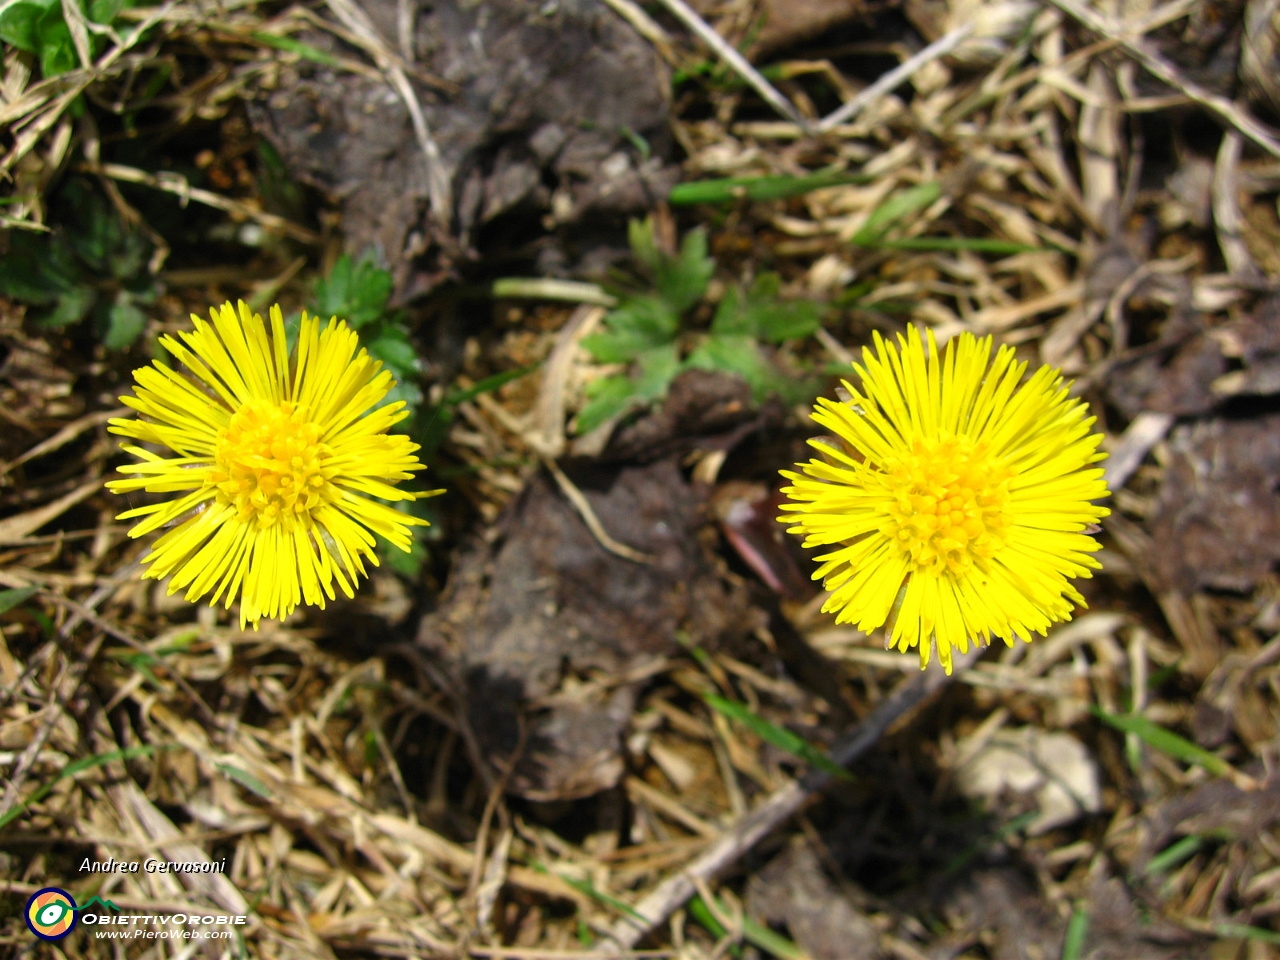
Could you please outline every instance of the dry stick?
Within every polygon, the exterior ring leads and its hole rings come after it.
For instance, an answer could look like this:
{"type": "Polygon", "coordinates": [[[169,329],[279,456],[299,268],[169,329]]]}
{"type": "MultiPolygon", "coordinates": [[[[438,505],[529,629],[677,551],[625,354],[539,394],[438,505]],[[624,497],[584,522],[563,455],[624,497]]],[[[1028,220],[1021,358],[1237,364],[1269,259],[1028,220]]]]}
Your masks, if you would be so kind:
{"type": "Polygon", "coordinates": [[[105,637],[105,633],[99,632],[82,650],[77,661],[69,667],[60,682],[56,681],[45,708],[46,716],[39,729],[18,760],[13,771],[0,806],[0,819],[16,806],[22,804],[21,790],[26,778],[59,721],[67,703],[75,696],[86,673],[105,637]]]}
{"type": "Polygon", "coordinates": [[[441,225],[447,227],[452,219],[452,188],[438,148],[430,133],[419,100],[406,74],[364,11],[349,0],[327,0],[328,5],[344,26],[354,34],[367,52],[373,57],[390,85],[402,100],[409,114],[424,160],[428,194],[432,216],[441,225]]]}
{"type": "Polygon", "coordinates": [[[1255,263],[1242,234],[1242,219],[1237,199],[1239,166],[1243,144],[1240,133],[1229,130],[1223,137],[1216,159],[1212,184],[1213,213],[1219,245],[1231,275],[1251,279],[1262,279],[1261,272],[1255,263]]]}
{"type": "Polygon", "coordinates": [[[284,234],[309,245],[317,245],[322,241],[319,235],[282,217],[258,210],[248,204],[200,188],[192,187],[183,175],[170,173],[151,174],[133,167],[116,164],[85,164],[80,168],[84,171],[115,180],[140,184],[171,193],[179,197],[184,205],[191,200],[256,221],[265,228],[284,234]]]}
{"type": "Polygon", "coordinates": [[[929,63],[949,53],[957,47],[972,33],[974,28],[972,24],[964,24],[945,35],[882,76],[852,99],[821,120],[817,126],[818,132],[828,132],[859,114],[870,105],[896,88],[929,63]]]}
{"type": "Polygon", "coordinates": [[[1260,123],[1228,99],[1212,92],[1185,78],[1138,37],[1118,35],[1119,27],[1074,0],[1050,0],[1053,4],[1094,32],[1117,41],[1127,52],[1151,74],[1168,85],[1177,89],[1190,99],[1216,115],[1275,157],[1280,158],[1280,145],[1260,123]]]}
{"type": "MultiPolygon", "coordinates": [[[[829,774],[816,771],[777,790],[757,807],[738,820],[683,871],[669,878],[637,905],[633,913],[618,920],[611,931],[612,940],[622,948],[630,948],[694,895],[699,881],[712,880],[744,855],[762,838],[797,812],[812,794],[828,787],[835,779],[829,774]]],[[[841,766],[847,766],[871,748],[894,722],[951,681],[952,677],[936,665],[899,685],[892,694],[861,722],[851,736],[837,744],[830,753],[831,759],[841,766]]],[[[975,645],[969,652],[955,657],[954,672],[966,670],[986,649],[975,645]]]]}
{"type": "Polygon", "coordinates": [[[544,464],[555,479],[561,490],[575,508],[586,525],[602,547],[619,557],[638,563],[653,564],[657,557],[635,549],[612,538],[604,528],[584,494],[563,472],[557,463],[549,458],[543,458],[544,464]]]}
{"type": "Polygon", "coordinates": [[[791,103],[775,88],[731,45],[682,0],[659,0],[665,7],[709,46],[753,88],[762,98],[787,119],[795,123],[811,135],[815,130],[810,120],[802,116],[791,103]]]}

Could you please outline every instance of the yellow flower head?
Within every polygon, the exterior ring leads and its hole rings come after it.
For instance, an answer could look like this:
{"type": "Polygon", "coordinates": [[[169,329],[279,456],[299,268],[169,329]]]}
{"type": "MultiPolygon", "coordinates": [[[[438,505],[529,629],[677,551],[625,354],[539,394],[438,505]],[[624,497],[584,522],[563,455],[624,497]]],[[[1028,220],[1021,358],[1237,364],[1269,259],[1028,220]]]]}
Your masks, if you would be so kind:
{"type": "Polygon", "coordinates": [[[408,415],[400,401],[374,409],[394,385],[392,375],[358,346],[357,334],[335,318],[322,330],[319,319],[303,313],[294,356],[289,355],[280,307],[270,309],[270,334],[262,318],[240,301],[237,312],[229,303],[211,311],[211,324],[193,315],[195,331],[161,338],[162,345],[191,371],[184,375],[158,361],[134,371],[135,395],[120,398],[141,417],[111,420],[110,432],[171,450],[177,455],[167,459],[137,445],[122,446],[141,461],[118,468],[131,478],[109,482],[112,492],[174,494],[171,499],[125,511],[117,519],[145,518],[129,532],[134,539],[176,523],[155,541],[144,578],[172,577],[169,594],[186,587],[185,600],[196,601],[212,590],[211,605],[224,595],[227,608],[239,597],[241,627],[265,617],[283,619],[301,602],[321,606],[334,597],[334,580],[349,598],[367,559],[376,566],[375,533],[407,552],[412,542],[408,526],[426,523],[369,498],[400,502],[422,496],[392,486],[426,467],[415,458],[416,444],[387,430],[408,415]]]}
{"type": "Polygon", "coordinates": [[[868,633],[892,619],[885,647],[919,647],[922,670],[930,661],[935,643],[945,671],[952,672],[952,647],[967,652],[969,639],[986,644],[996,635],[1012,646],[1015,636],[1044,635],[1049,623],[1071,619],[1072,604],[1085,605],[1067,578],[1088,576],[1101,565],[1091,555],[1100,545],[1085,531],[1111,511],[1090,501],[1109,496],[1102,469],[1090,466],[1104,458],[1085,403],[1069,397],[1059,370],[1043,366],[1019,389],[1027,364],[1015,362],[1012,347],[1001,347],[989,365],[992,340],[966,333],[949,341],[941,357],[930,331],[927,352],[919,329],[912,325],[896,346],[875,333],[875,352],[863,349],[863,365],[853,365],[863,382],[860,393],[846,382],[847,402],[819,399],[813,418],[837,436],[840,445],[810,441],[826,458],[800,465],[805,474],[782,471],[791,482],[780,520],[805,537],[805,547],[834,546],[815,575],[831,593],[822,609],[868,633]]]}

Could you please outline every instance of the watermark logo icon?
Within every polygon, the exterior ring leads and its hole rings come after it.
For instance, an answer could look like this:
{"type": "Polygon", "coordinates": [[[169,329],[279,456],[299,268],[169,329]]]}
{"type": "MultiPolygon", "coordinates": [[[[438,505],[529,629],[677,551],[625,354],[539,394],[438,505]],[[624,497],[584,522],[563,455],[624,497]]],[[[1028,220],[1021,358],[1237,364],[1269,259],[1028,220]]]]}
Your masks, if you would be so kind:
{"type": "Polygon", "coordinates": [[[60,940],[68,935],[77,923],[77,905],[72,896],[61,888],[49,887],[37,891],[28,901],[25,912],[26,923],[33,934],[39,938],[50,941],[60,940]]]}

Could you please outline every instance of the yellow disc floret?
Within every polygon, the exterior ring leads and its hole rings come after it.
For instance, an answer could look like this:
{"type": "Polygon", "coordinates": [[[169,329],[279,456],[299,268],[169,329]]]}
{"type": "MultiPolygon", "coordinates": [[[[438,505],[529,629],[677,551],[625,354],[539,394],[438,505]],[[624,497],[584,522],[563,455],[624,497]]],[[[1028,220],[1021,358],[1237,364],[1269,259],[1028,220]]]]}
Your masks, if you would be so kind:
{"type": "Polygon", "coordinates": [[[880,530],[908,555],[913,569],[964,576],[976,560],[992,558],[1005,542],[1008,528],[1009,483],[1016,472],[992,456],[988,446],[962,437],[932,441],[916,438],[909,452],[885,460],[886,486],[892,497],[886,506],[890,518],[880,530]]]}
{"type": "Polygon", "coordinates": [[[252,400],[233,415],[228,426],[218,434],[210,480],[218,487],[218,500],[234,505],[240,520],[254,520],[259,528],[269,527],[284,518],[298,517],[304,520],[322,503],[336,500],[337,492],[328,479],[324,470],[332,452],[329,446],[320,442],[321,426],[311,421],[306,411],[288,400],[278,404],[252,400]]]}

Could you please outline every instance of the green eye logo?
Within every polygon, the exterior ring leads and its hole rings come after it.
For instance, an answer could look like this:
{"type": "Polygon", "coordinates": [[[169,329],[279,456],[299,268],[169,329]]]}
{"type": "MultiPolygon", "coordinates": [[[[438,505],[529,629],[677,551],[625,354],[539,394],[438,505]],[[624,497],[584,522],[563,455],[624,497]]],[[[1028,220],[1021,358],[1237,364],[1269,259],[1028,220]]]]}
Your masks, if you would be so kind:
{"type": "Polygon", "coordinates": [[[25,913],[25,919],[30,930],[39,938],[52,941],[61,939],[70,933],[77,921],[76,904],[70,894],[63,890],[51,887],[36,892],[28,901],[25,913]]]}

